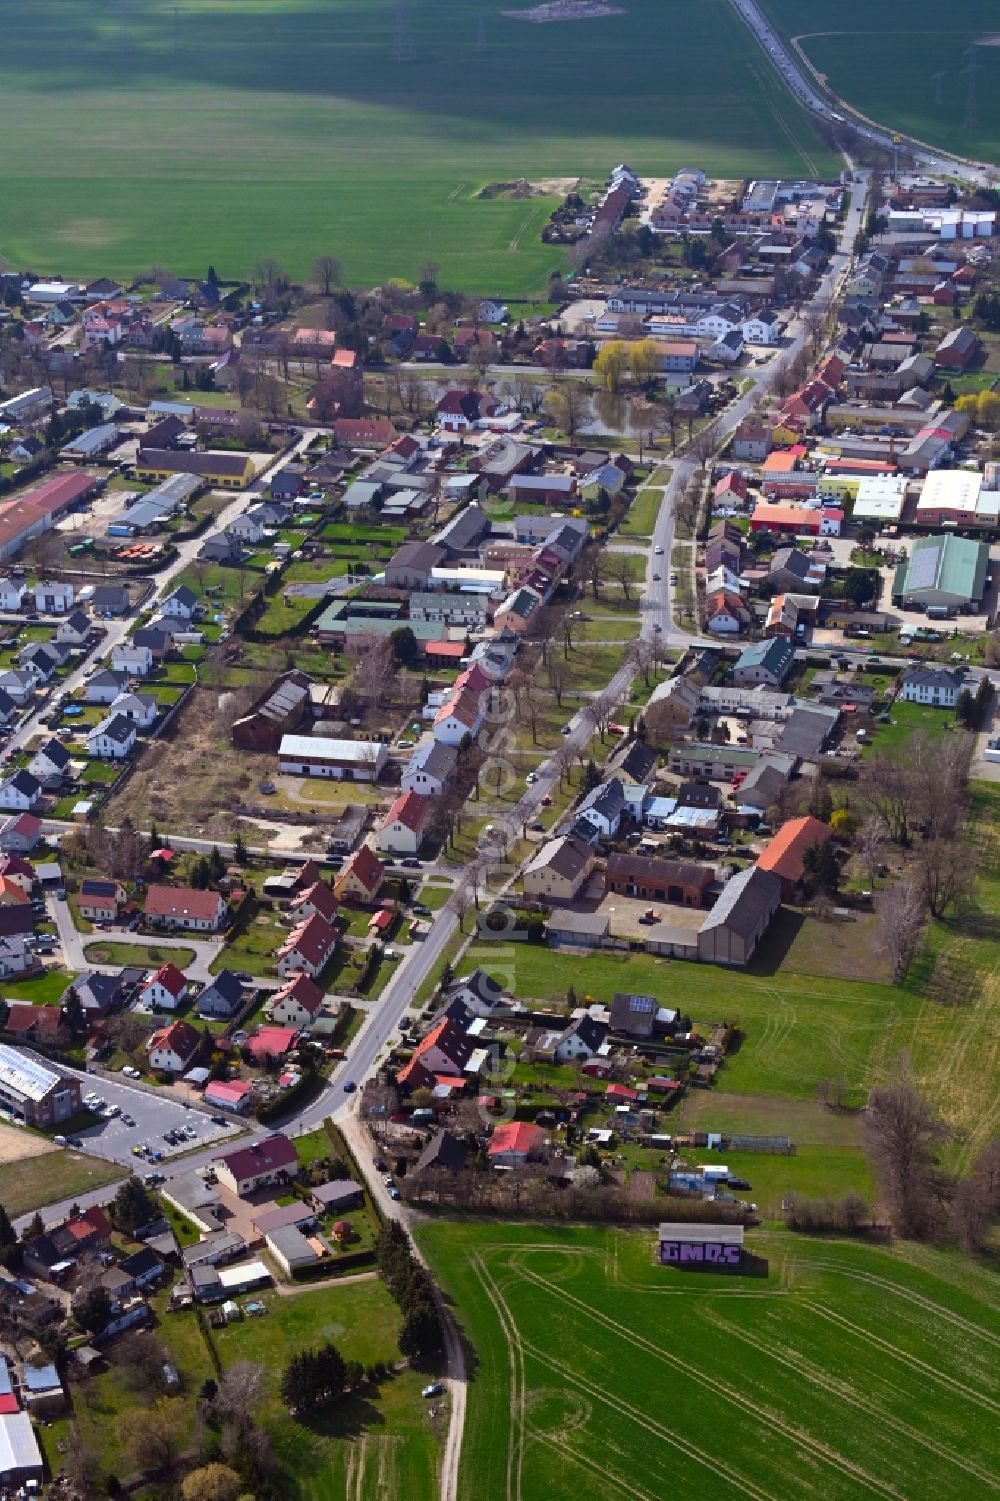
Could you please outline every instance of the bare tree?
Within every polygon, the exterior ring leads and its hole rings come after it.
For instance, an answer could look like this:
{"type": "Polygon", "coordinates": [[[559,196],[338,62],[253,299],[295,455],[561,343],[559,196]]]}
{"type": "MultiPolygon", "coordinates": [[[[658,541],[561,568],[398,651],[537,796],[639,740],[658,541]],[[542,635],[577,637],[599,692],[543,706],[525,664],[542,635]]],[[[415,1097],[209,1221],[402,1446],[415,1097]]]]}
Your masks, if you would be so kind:
{"type": "Polygon", "coordinates": [[[577,753],[574,748],[562,742],[553,753],[550,759],[551,769],[556,773],[560,788],[566,779],[571,776],[573,766],[577,758],[577,753]]]}
{"type": "Polygon", "coordinates": [[[922,890],[906,881],[900,881],[886,888],[877,895],[876,910],[880,939],[890,960],[890,971],[894,982],[901,980],[906,972],[920,936],[926,914],[926,904],[922,890]]]}
{"type": "Polygon", "coordinates": [[[708,462],[715,451],[718,439],[711,425],[706,425],[695,435],[689,446],[691,454],[698,462],[700,470],[704,472],[708,462]]]}
{"type": "Polygon", "coordinates": [[[637,673],[641,676],[646,687],[650,687],[652,675],[660,656],[660,647],[654,638],[638,636],[633,640],[628,649],[627,660],[637,673]]]}
{"type": "Polygon", "coordinates": [[[681,489],[675,499],[674,508],[679,527],[682,528],[687,537],[693,536],[697,527],[701,500],[701,482],[692,476],[692,481],[681,489]]]}
{"type": "Polygon", "coordinates": [[[352,679],[352,684],[359,697],[374,706],[384,705],[391,696],[397,677],[397,665],[393,646],[390,637],[381,637],[376,639],[359,660],[352,679]]]}
{"type": "Polygon", "coordinates": [[[864,865],[870,891],[874,892],[878,872],[883,863],[884,848],[887,832],[884,821],[878,816],[871,816],[864,821],[857,835],[855,845],[858,855],[864,865]]]}
{"type": "Polygon", "coordinates": [[[1000,1138],[994,1138],[975,1161],[970,1174],[957,1185],[952,1205],[952,1218],[954,1227],[966,1251],[972,1254],[982,1251],[991,1225],[1000,1210],[1000,1138]]]}
{"type": "Polygon", "coordinates": [[[863,799],[873,814],[880,818],[893,842],[902,845],[908,844],[910,839],[910,823],[913,806],[912,784],[907,761],[898,751],[883,750],[862,763],[859,779],[863,799]]]}
{"type": "Polygon", "coordinates": [[[603,576],[607,582],[619,585],[626,603],[630,602],[635,581],[633,571],[633,556],[626,552],[612,549],[603,555],[603,576]]]}
{"type": "Polygon", "coordinates": [[[932,917],[940,918],[957,899],[968,891],[974,876],[974,864],[973,851],[967,842],[955,839],[932,837],[917,841],[914,850],[917,878],[924,901],[932,917]]]}
{"type": "Polygon", "coordinates": [[[175,1473],[182,1449],[181,1419],[184,1413],[168,1398],[164,1397],[158,1400],[143,1416],[143,1421],[129,1443],[129,1452],[135,1467],[168,1477],[175,1473]]]}
{"type": "Polygon", "coordinates": [[[341,284],[343,280],[343,272],[341,263],[336,256],[328,255],[318,255],[312,263],[311,274],[327,298],[331,295],[333,287],[341,284]]]}
{"type": "Polygon", "coordinates": [[[255,285],[262,288],[268,288],[286,285],[288,281],[288,276],[281,264],[275,257],[261,257],[254,265],[251,272],[251,277],[255,285]]]}
{"type": "Polygon", "coordinates": [[[567,380],[549,388],[544,397],[545,408],[557,427],[561,428],[569,437],[573,438],[590,411],[590,391],[581,381],[567,380]]]}
{"type": "Polygon", "coordinates": [[[936,1207],[934,1177],[937,1149],[947,1137],[947,1129],[930,1104],[920,1093],[907,1073],[887,1085],[871,1091],[866,1112],[865,1127],[885,1199],[897,1230],[904,1236],[915,1237],[927,1234],[934,1222],[936,1207]]]}
{"type": "Polygon", "coordinates": [[[544,706],[537,683],[533,675],[521,668],[510,674],[508,686],[515,700],[518,721],[531,730],[532,744],[538,744],[538,724],[544,706]]]}
{"type": "Polygon", "coordinates": [[[546,670],[549,687],[554,695],[557,707],[562,707],[563,700],[571,678],[571,671],[566,658],[553,655],[549,658],[546,670]]]}

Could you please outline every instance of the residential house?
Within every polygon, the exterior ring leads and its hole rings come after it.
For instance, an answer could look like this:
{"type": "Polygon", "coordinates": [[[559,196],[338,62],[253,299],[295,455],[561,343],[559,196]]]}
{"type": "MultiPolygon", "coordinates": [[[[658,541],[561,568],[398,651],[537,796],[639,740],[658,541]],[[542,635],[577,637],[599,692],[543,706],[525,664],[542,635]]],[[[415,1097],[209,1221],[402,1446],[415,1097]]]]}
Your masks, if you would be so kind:
{"type": "Polygon", "coordinates": [[[195,1062],[201,1047],[201,1036],[192,1025],[182,1020],[176,1020],[152,1034],[147,1045],[148,1062],[151,1069],[176,1075],[184,1073],[195,1062]]]}
{"type": "Polygon", "coordinates": [[[393,802],[381,826],[377,838],[378,849],[392,854],[413,855],[419,851],[426,836],[428,820],[433,808],[433,800],[412,791],[406,791],[393,802]]]}
{"type": "Polygon", "coordinates": [[[175,1010],[187,992],[188,982],[182,971],[174,964],[167,962],[161,966],[148,980],[140,992],[140,1000],[143,1005],[154,1010],[175,1010]]]}
{"type": "Polygon", "coordinates": [[[284,1183],[294,1176],[299,1163],[294,1145],[284,1134],[275,1133],[249,1146],[235,1150],[216,1159],[214,1164],[219,1182],[240,1197],[247,1197],[259,1189],[284,1183]]]}
{"type": "Polygon", "coordinates": [[[944,336],[934,353],[934,365],[939,369],[951,372],[961,372],[967,369],[980,352],[981,344],[977,335],[967,326],[958,326],[944,336]]]}
{"type": "Polygon", "coordinates": [[[324,993],[307,974],[300,972],[273,994],[267,1009],[268,1014],[274,1022],[300,1031],[308,1027],[315,1019],[323,1006],[324,993]]]}
{"type": "MultiPolygon", "coordinates": [[[[447,1003],[445,1013],[453,1020],[466,1023],[473,1018],[489,1018],[502,1001],[505,993],[501,983],[480,966],[467,974],[452,981],[445,992],[447,1003]]],[[[434,1021],[440,1020],[443,1013],[439,1012],[434,1021]]]]}
{"type": "Polygon", "coordinates": [[[574,828],[575,833],[582,821],[588,823],[593,830],[595,838],[606,841],[615,837],[628,813],[628,804],[623,783],[619,777],[612,777],[605,783],[589,792],[578,807],[578,815],[574,828]]]}
{"type": "Polygon", "coordinates": [[[670,739],[674,732],[686,730],[697,712],[701,696],[699,686],[688,676],[677,676],[666,680],[655,688],[648,701],[645,718],[649,727],[655,726],[657,740],[670,739]]]}
{"type": "Polygon", "coordinates": [[[159,710],[158,700],[151,694],[127,692],[118,696],[111,705],[111,718],[120,717],[130,721],[139,729],[148,729],[155,723],[159,710]]]}
{"type": "Polygon", "coordinates": [[[73,648],[82,646],[87,642],[91,629],[90,620],[82,610],[74,609],[72,613],[60,623],[55,635],[56,644],[73,648]]]}
{"type": "Polygon", "coordinates": [[[524,896],[554,903],[574,901],[589,879],[595,864],[594,851],[589,843],[567,836],[546,841],[525,868],[523,876],[524,896]]]}
{"type": "Polygon", "coordinates": [[[114,713],[108,715],[94,727],[87,736],[87,747],[88,755],[98,758],[119,760],[127,758],[135,746],[136,740],[136,727],[134,722],[124,715],[114,713]]]}
{"type": "Polygon", "coordinates": [[[46,787],[58,785],[66,774],[71,763],[71,754],[60,741],[50,738],[35,752],[28,763],[28,771],[46,787]]]}
{"type": "Polygon", "coordinates": [[[238,1114],[242,1114],[248,1111],[252,1102],[252,1085],[245,1080],[214,1080],[206,1086],[203,1096],[204,1103],[211,1108],[238,1114]]]}
{"type": "Polygon", "coordinates": [[[17,812],[30,811],[38,801],[42,793],[42,785],[27,769],[21,769],[0,782],[0,809],[17,812]]]}
{"type": "Polygon", "coordinates": [[[189,587],[181,585],[177,588],[163,600],[159,607],[160,613],[164,616],[188,622],[192,620],[198,612],[199,604],[198,597],[189,587]]]}
{"type": "Polygon", "coordinates": [[[552,1051],[553,1062],[558,1065],[568,1065],[593,1057],[604,1043],[608,1030],[607,1025],[585,1012],[571,1023],[560,1036],[552,1051]]]}
{"type": "Polygon", "coordinates": [[[207,1019],[230,1020],[240,1008],[243,1002],[243,986],[232,971],[223,968],[202,990],[197,1001],[197,1010],[199,1017],[207,1019]]]}
{"type": "Polygon", "coordinates": [[[369,844],[362,844],[350,857],[334,881],[334,891],[339,900],[351,900],[366,904],[374,902],[385,878],[385,868],[369,844]]]}
{"type": "Polygon", "coordinates": [[[112,651],[111,663],[113,671],[124,673],[130,677],[145,677],[153,668],[153,658],[151,650],[147,647],[139,647],[130,642],[124,642],[115,646],[112,651]]]}
{"type": "Polygon", "coordinates": [[[450,788],[454,780],[458,759],[458,748],[438,740],[431,739],[421,741],[414,750],[401,775],[401,786],[405,792],[412,792],[424,797],[439,796],[450,788]]]}
{"type": "Polygon", "coordinates": [[[794,662],[794,645],[779,636],[754,643],[746,647],[734,666],[732,674],[734,683],[740,686],[763,684],[776,688],[783,682],[794,662]]]}
{"type": "Polygon", "coordinates": [[[28,592],[28,585],[21,579],[12,579],[8,577],[0,580],[0,611],[18,613],[23,609],[25,597],[28,592]]]}
{"type": "Polygon", "coordinates": [[[742,596],[731,590],[722,588],[706,595],[705,604],[705,629],[714,635],[727,636],[737,635],[751,626],[753,618],[752,611],[742,596]]]}
{"type": "Polygon", "coordinates": [[[397,1074],[397,1084],[409,1090],[425,1087],[433,1087],[440,1077],[462,1079],[474,1049],[474,1040],[451,1019],[446,1018],[434,1024],[417,1045],[410,1059],[397,1074]]]}
{"type": "Polygon", "coordinates": [[[767,457],[771,447],[771,437],[770,430],[767,426],[747,422],[740,424],[734,432],[730,451],[733,458],[737,460],[758,463],[763,462],[767,457]]]}
{"type": "Polygon", "coordinates": [[[785,547],[777,550],[772,557],[764,582],[767,588],[778,595],[787,591],[820,591],[826,574],[826,563],[813,561],[806,553],[794,547],[785,547]]]}
{"type": "Polygon", "coordinates": [[[34,585],[34,606],[38,612],[48,614],[64,614],[72,608],[74,601],[74,585],[64,581],[40,581],[34,585]]]}
{"type": "Polygon", "coordinates": [[[225,919],[227,908],[223,897],[215,891],[194,889],[190,887],[153,884],[147,890],[144,912],[147,920],[156,927],[177,927],[192,931],[218,931],[225,919]]]}
{"type": "Polygon", "coordinates": [[[334,954],[338,939],[337,930],[322,917],[313,916],[296,926],[277,950],[275,968],[279,974],[286,977],[300,971],[313,979],[320,974],[334,954]]]}
{"type": "Polygon", "coordinates": [[[82,879],[77,896],[77,907],[79,915],[92,922],[112,921],[116,919],[125,900],[125,890],[121,883],[109,878],[87,877],[82,879]]]}
{"type": "Polygon", "coordinates": [[[26,895],[30,896],[36,882],[35,872],[31,864],[19,854],[5,851],[0,856],[0,877],[5,883],[17,887],[26,895]]]}
{"type": "Polygon", "coordinates": [[[537,1125],[522,1121],[500,1124],[495,1129],[487,1148],[487,1154],[490,1165],[495,1168],[522,1168],[532,1155],[541,1155],[545,1146],[546,1138],[543,1128],[537,1125]]]}
{"type": "Polygon", "coordinates": [[[899,697],[907,702],[951,708],[955,707],[961,694],[967,687],[963,670],[932,666],[918,666],[907,670],[900,679],[899,697]]]}
{"type": "Polygon", "coordinates": [[[84,702],[109,705],[129,687],[130,679],[125,672],[115,672],[109,669],[103,669],[94,673],[84,684],[84,702]]]}
{"type": "Polygon", "coordinates": [[[338,909],[338,901],[330,887],[320,880],[311,883],[295,896],[290,905],[290,910],[297,922],[317,915],[322,917],[331,924],[335,921],[338,909]]]}
{"type": "Polygon", "coordinates": [[[13,816],[0,823],[0,850],[17,854],[30,854],[40,840],[42,831],[42,821],[33,814],[25,812],[13,816]]]}

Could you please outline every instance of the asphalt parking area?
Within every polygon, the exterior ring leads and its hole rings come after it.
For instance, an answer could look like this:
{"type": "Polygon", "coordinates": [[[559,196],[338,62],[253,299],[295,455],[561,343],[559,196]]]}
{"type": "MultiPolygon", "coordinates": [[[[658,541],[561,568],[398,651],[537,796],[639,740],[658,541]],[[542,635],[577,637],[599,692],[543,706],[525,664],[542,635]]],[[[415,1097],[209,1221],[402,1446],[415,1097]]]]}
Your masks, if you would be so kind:
{"type": "Polygon", "coordinates": [[[96,1119],[93,1125],[74,1132],[84,1149],[135,1168],[138,1172],[149,1159],[132,1153],[132,1147],[146,1142],[151,1149],[161,1152],[165,1161],[197,1148],[226,1142],[247,1128],[240,1120],[218,1126],[200,1109],[190,1108],[168,1096],[161,1098],[123,1082],[96,1075],[79,1073],[83,1094],[93,1092],[109,1105],[117,1105],[122,1113],[133,1118],[137,1124],[133,1127],[125,1125],[120,1115],[112,1119],[96,1119]],[[190,1127],[195,1134],[174,1145],[164,1141],[164,1133],[190,1127]]]}

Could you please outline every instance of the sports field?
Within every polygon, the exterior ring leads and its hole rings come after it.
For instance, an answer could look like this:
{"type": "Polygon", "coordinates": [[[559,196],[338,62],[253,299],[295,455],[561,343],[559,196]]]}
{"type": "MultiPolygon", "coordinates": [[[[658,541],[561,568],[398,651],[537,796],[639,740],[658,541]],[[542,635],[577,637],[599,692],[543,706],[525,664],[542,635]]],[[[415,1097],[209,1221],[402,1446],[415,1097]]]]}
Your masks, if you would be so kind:
{"type": "Polygon", "coordinates": [[[0,131],[3,141],[1,253],[8,263],[72,275],[128,275],[158,262],[177,274],[202,273],[211,261],[222,276],[245,274],[260,256],[275,256],[300,277],[320,252],[341,256],[350,281],[368,286],[391,275],[416,276],[426,259],[438,260],[445,284],[511,295],[539,292],[562,257],[537,238],[553,200],[476,199],[481,184],[518,178],[604,177],[618,160],[660,176],[689,161],[726,176],[835,169],[802,112],[768,81],[764,64],[725,0],[626,0],[621,16],[537,26],[503,16],[504,0],[469,7],[458,0],[429,0],[402,7],[390,0],[87,0],[6,0],[0,53],[0,131]]]}
{"type": "Polygon", "coordinates": [[[910,1246],[897,1253],[845,1242],[750,1232],[748,1248],[767,1263],[766,1277],[731,1277],[661,1268],[654,1261],[655,1231],[438,1224],[423,1228],[418,1237],[455,1304],[456,1314],[475,1350],[460,1482],[460,1501],[616,1501],[696,1496],[701,1501],[794,1501],[798,1498],[969,1501],[995,1495],[1000,1453],[1000,1325],[995,1274],[963,1259],[910,1246]]]}
{"type": "Polygon", "coordinates": [[[809,61],[828,78],[829,85],[852,105],[878,121],[936,145],[979,160],[1000,162],[1000,45],[1000,13],[991,0],[958,0],[944,8],[930,0],[911,0],[903,10],[892,0],[846,0],[832,9],[818,8],[808,0],[762,0],[763,8],[785,37],[796,38],[809,61]],[[967,124],[968,78],[964,76],[969,48],[974,48],[976,67],[974,124],[967,124]]]}

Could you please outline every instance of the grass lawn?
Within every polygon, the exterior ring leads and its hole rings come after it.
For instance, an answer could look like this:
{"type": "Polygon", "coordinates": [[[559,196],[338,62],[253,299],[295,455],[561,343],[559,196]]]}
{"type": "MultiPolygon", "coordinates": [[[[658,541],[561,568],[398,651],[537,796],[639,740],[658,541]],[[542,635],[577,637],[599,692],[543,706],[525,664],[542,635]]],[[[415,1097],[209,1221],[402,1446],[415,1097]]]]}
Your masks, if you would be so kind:
{"type": "Polygon", "coordinates": [[[169,961],[183,970],[195,960],[195,950],[184,947],[161,947],[153,943],[148,945],[99,940],[85,946],[84,955],[94,965],[145,965],[151,969],[169,961]]]}
{"type": "Polygon", "coordinates": [[[652,535],[654,524],[662,502],[663,494],[661,489],[647,488],[639,491],[620,529],[622,536],[646,538],[652,535]]]}
{"type": "Polygon", "coordinates": [[[57,1148],[52,1152],[15,1162],[4,1162],[0,1168],[0,1199],[12,1219],[50,1204],[74,1197],[116,1181],[125,1175],[125,1170],[118,1164],[62,1148],[57,1148]]]}
{"type": "Polygon", "coordinates": [[[420,889],[417,899],[419,903],[433,911],[437,911],[446,904],[452,893],[452,888],[449,886],[435,885],[426,882],[420,889]]]}
{"type": "Polygon", "coordinates": [[[36,978],[13,978],[3,982],[2,992],[6,998],[29,1001],[37,1005],[54,1005],[59,1002],[63,993],[74,977],[73,972],[57,967],[52,967],[36,978]]]}
{"type": "Polygon", "coordinates": [[[475,1350],[459,1481],[459,1501],[503,1501],[510,1493],[531,1501],[587,1495],[605,1500],[670,1494],[722,1501],[738,1496],[854,1501],[863,1494],[910,1500],[987,1496],[1000,1458],[1000,1433],[984,1416],[1000,1394],[995,1353],[997,1330],[994,1273],[955,1254],[906,1247],[897,1253],[860,1244],[753,1230],[746,1237],[754,1275],[738,1277],[657,1265],[655,1230],[437,1223],[422,1225],[417,1238],[455,1304],[456,1317],[475,1350]]]}
{"type": "Polygon", "coordinates": [[[890,724],[878,724],[870,745],[876,750],[888,749],[897,750],[904,745],[919,731],[932,738],[944,734],[949,726],[955,723],[953,712],[947,710],[896,700],[889,711],[891,716],[890,724]]]}
{"type": "Polygon", "coordinates": [[[277,1397],[277,1381],[292,1353],[332,1339],[346,1359],[367,1363],[397,1359],[398,1309],[379,1279],[337,1287],[310,1288],[286,1298],[269,1292],[257,1296],[268,1308],[267,1316],[232,1324],[212,1334],[224,1367],[241,1360],[264,1362],[270,1377],[264,1409],[257,1415],[270,1432],[278,1459],[291,1471],[297,1484],[289,1494],[297,1501],[326,1501],[335,1496],[382,1498],[386,1501],[430,1501],[436,1493],[437,1440],[427,1405],[418,1395],[427,1376],[416,1370],[406,1370],[361,1397],[346,1400],[303,1424],[292,1420],[277,1397]]]}
{"type": "Polygon", "coordinates": [[[269,975],[274,973],[274,955],[290,931],[287,925],[281,926],[275,921],[274,914],[263,910],[252,918],[248,927],[225,945],[210,966],[212,972],[217,973],[225,968],[245,971],[253,975],[269,975]]]}
{"type": "Polygon", "coordinates": [[[3,189],[14,210],[0,235],[0,250],[11,265],[57,266],[70,276],[130,276],[157,260],[177,274],[203,275],[210,260],[223,276],[245,276],[262,255],[275,255],[295,277],[306,277],[314,256],[331,251],[343,260],[348,281],[370,287],[394,275],[415,279],[428,256],[440,261],[441,285],[492,295],[544,294],[547,273],[566,264],[558,249],[540,244],[540,231],[556,199],[477,198],[485,182],[585,175],[602,183],[613,160],[663,175],[690,159],[725,177],[810,175],[840,170],[803,113],[773,82],[725,0],[675,10],[665,38],[661,6],[642,0],[594,23],[530,27],[505,15],[502,0],[479,13],[448,0],[408,17],[414,65],[392,63],[400,39],[392,0],[340,0],[334,5],[270,0],[234,7],[215,0],[177,10],[170,0],[149,0],[121,20],[100,0],[9,1],[0,76],[6,160],[3,189]],[[665,59],[712,55],[711,81],[698,69],[673,69],[670,89],[661,87],[665,59]],[[118,143],[115,173],[102,175],[97,165],[110,130],[118,143]],[[145,192],[148,163],[155,156],[162,194],[145,192]]]}

